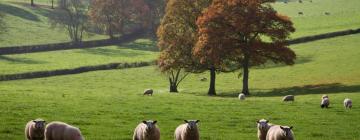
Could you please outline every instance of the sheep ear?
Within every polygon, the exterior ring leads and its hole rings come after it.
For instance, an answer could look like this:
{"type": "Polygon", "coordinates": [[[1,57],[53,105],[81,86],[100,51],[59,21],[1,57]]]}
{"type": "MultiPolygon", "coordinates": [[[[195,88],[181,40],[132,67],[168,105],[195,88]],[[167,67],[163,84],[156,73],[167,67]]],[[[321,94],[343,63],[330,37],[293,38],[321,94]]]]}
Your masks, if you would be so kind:
{"type": "Polygon", "coordinates": [[[270,121],[266,120],[266,124],[267,123],[270,121]]]}
{"type": "Polygon", "coordinates": [[[38,121],[34,120],[32,121],[35,123],[38,121]]]}
{"type": "Polygon", "coordinates": [[[194,121],[197,123],[198,123],[201,121],[199,120],[194,121]]]}
{"type": "Polygon", "coordinates": [[[280,126],[281,129],[284,129],[284,127],[280,126]]]}
{"type": "Polygon", "coordinates": [[[148,123],[144,120],[143,122],[142,120],[142,123],[146,124],[148,123]]]}
{"type": "Polygon", "coordinates": [[[186,121],[185,119],[184,122],[188,123],[187,119],[186,121]]]}
{"type": "Polygon", "coordinates": [[[155,120],[154,119],[153,124],[156,124],[157,122],[157,120],[155,120]]]}
{"type": "Polygon", "coordinates": [[[257,120],[256,123],[259,123],[259,120],[257,120]]]}
{"type": "Polygon", "coordinates": [[[290,129],[294,128],[292,127],[294,126],[290,126],[290,129]]]}

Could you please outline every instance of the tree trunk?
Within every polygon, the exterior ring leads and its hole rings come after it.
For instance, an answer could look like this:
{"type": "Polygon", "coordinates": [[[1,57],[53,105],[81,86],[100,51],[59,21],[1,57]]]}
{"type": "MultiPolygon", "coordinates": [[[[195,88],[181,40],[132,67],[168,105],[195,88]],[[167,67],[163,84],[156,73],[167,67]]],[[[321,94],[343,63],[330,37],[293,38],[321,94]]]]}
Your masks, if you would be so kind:
{"type": "Polygon", "coordinates": [[[178,92],[177,85],[176,83],[172,82],[170,82],[170,92],[176,92],[177,93],[178,92]]]}
{"type": "Polygon", "coordinates": [[[35,1],[31,0],[31,6],[34,6],[34,2],[35,1]]]}
{"type": "Polygon", "coordinates": [[[242,93],[246,95],[250,95],[248,86],[249,72],[249,55],[245,53],[243,65],[243,86],[242,93]]]}
{"type": "Polygon", "coordinates": [[[210,70],[210,84],[208,94],[209,96],[213,96],[216,95],[215,86],[216,74],[215,67],[211,67],[210,70]]]}
{"type": "Polygon", "coordinates": [[[52,0],[52,4],[51,8],[54,9],[54,0],[52,0]]]}

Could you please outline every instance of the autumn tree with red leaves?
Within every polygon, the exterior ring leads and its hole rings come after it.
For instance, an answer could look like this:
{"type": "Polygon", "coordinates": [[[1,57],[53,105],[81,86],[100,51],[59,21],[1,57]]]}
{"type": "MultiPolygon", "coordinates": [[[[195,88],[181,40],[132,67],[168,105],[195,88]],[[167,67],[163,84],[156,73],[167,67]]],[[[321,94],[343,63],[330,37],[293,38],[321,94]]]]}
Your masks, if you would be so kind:
{"type": "Polygon", "coordinates": [[[148,5],[142,0],[92,0],[90,7],[89,16],[91,21],[96,25],[106,32],[110,37],[110,38],[114,38],[114,34],[124,34],[124,29],[126,25],[131,23],[134,24],[141,24],[141,26],[146,26],[146,20],[145,22],[146,15],[149,11],[148,5]]]}
{"type": "Polygon", "coordinates": [[[295,53],[290,49],[286,47],[286,41],[291,33],[295,31],[293,24],[288,17],[280,14],[269,4],[276,1],[274,0],[214,0],[210,6],[204,12],[202,16],[198,18],[197,23],[199,30],[199,35],[194,52],[194,55],[200,59],[201,63],[210,63],[215,67],[220,67],[226,62],[236,62],[242,65],[243,73],[243,86],[242,93],[249,95],[248,83],[249,75],[249,67],[264,64],[270,61],[277,63],[283,63],[289,65],[293,65],[296,58],[295,53]]]}
{"type": "Polygon", "coordinates": [[[198,64],[198,60],[193,57],[192,52],[195,43],[197,39],[197,30],[196,21],[199,15],[201,15],[202,10],[210,4],[210,0],[169,0],[166,7],[166,11],[157,32],[158,40],[158,46],[160,50],[160,56],[158,60],[158,65],[161,71],[165,73],[169,74],[170,92],[178,92],[177,88],[181,81],[187,76],[189,72],[202,72],[208,69],[199,63],[198,64]]]}

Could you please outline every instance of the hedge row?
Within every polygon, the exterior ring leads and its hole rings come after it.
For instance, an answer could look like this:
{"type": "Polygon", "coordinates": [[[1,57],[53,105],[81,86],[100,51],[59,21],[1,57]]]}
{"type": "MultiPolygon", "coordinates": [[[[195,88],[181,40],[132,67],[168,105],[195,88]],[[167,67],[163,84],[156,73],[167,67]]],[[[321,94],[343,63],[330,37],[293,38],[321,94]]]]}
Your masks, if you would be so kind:
{"type": "Polygon", "coordinates": [[[93,71],[104,70],[120,69],[131,68],[141,67],[153,65],[156,63],[153,61],[151,62],[145,62],[125,63],[113,63],[101,65],[89,66],[80,67],[72,69],[66,69],[47,71],[29,72],[25,73],[13,74],[4,75],[0,75],[0,81],[6,81],[15,80],[26,79],[41,78],[55,76],[63,75],[76,74],[93,71]]]}
{"type": "Polygon", "coordinates": [[[145,35],[145,31],[142,28],[131,33],[124,35],[119,38],[111,39],[106,39],[89,41],[85,41],[78,43],[68,42],[64,43],[46,44],[37,45],[21,46],[4,47],[0,48],[0,55],[18,54],[29,53],[39,52],[52,51],[62,50],[75,49],[91,48],[98,47],[102,47],[116,44],[127,43],[137,39],[144,35],[145,35]]]}

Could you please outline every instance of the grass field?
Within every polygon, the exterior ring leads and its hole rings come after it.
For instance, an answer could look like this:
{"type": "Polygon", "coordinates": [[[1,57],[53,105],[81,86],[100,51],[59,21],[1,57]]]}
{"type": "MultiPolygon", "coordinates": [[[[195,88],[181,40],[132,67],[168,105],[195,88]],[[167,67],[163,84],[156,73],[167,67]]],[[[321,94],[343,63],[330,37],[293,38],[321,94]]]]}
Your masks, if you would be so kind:
{"type": "Polygon", "coordinates": [[[84,66],[104,64],[110,63],[121,62],[139,62],[137,61],[147,62],[155,60],[158,54],[157,49],[152,41],[144,39],[139,39],[134,42],[118,46],[111,46],[98,48],[84,49],[80,49],[60,51],[46,52],[26,54],[12,55],[6,55],[0,56],[0,66],[1,64],[0,74],[9,74],[27,72],[35,71],[54,70],[59,69],[74,68],[84,66]]]}
{"type": "Polygon", "coordinates": [[[360,74],[359,70],[360,50],[358,46],[359,34],[292,46],[299,56],[298,64],[291,66],[275,66],[252,69],[250,77],[252,96],[241,102],[235,97],[240,90],[241,81],[237,77],[237,73],[223,73],[218,75],[217,80],[218,97],[206,97],[208,82],[200,82],[200,77],[207,77],[208,73],[190,75],[180,86],[180,94],[169,94],[167,79],[165,75],[159,73],[157,69],[152,67],[95,72],[76,75],[39,79],[0,82],[0,139],[13,140],[23,140],[23,127],[27,121],[37,117],[41,117],[49,121],[58,120],[67,122],[76,126],[80,127],[87,140],[130,140],[134,129],[138,122],[144,119],[157,119],[161,132],[162,139],[167,140],[173,139],[173,130],[185,119],[200,119],[200,134],[202,140],[245,140],[256,139],[256,120],[263,118],[269,119],[272,123],[294,126],[295,139],[304,140],[326,140],[330,139],[343,140],[356,140],[360,138],[360,122],[359,118],[360,114],[359,102],[360,98],[360,74]],[[320,109],[319,105],[322,94],[330,95],[331,105],[330,109],[320,109]],[[342,102],[347,96],[354,101],[354,108],[350,110],[344,110],[342,102]],[[282,95],[291,94],[296,95],[296,101],[292,103],[285,103],[281,102],[282,95]],[[142,96],[142,91],[147,88],[152,88],[156,91],[154,96],[142,96]]]}

